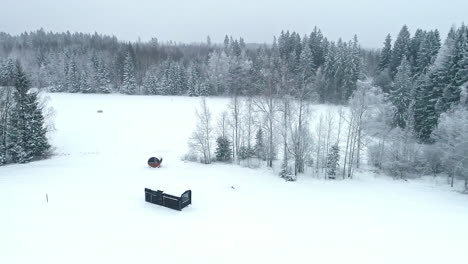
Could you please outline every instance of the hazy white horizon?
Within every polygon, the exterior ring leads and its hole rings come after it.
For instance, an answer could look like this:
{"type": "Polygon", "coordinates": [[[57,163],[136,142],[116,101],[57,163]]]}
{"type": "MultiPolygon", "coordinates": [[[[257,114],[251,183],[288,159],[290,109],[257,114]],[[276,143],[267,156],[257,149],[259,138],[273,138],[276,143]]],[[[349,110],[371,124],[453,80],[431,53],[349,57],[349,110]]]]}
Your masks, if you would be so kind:
{"type": "Polygon", "coordinates": [[[152,0],[137,0],[133,1],[115,0],[14,0],[0,0],[3,11],[0,15],[0,30],[12,34],[17,34],[42,28],[47,31],[61,32],[66,31],[92,33],[96,31],[101,34],[114,35],[121,40],[136,41],[139,37],[143,41],[156,37],[161,41],[173,41],[187,43],[205,41],[208,34],[213,42],[221,43],[226,34],[235,37],[243,37],[247,43],[268,43],[283,30],[296,31],[302,35],[310,33],[315,26],[319,27],[327,38],[334,41],[341,37],[347,41],[356,33],[362,46],[372,48],[380,48],[387,33],[391,34],[394,40],[403,24],[407,24],[412,34],[417,28],[428,29],[439,29],[443,39],[452,25],[459,25],[464,21],[468,21],[468,1],[456,0],[437,1],[419,0],[410,1],[400,0],[355,0],[351,2],[342,0],[314,1],[291,0],[287,1],[269,0],[258,0],[254,2],[246,0],[231,1],[209,0],[182,0],[167,2],[152,0]]]}

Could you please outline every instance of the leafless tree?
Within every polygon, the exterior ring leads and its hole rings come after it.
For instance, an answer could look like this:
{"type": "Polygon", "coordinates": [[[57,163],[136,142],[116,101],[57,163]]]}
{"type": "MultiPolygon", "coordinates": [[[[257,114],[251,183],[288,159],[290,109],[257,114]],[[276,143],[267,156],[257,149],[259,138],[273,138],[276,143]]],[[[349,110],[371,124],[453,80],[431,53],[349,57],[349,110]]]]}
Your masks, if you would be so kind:
{"type": "Polygon", "coordinates": [[[211,164],[211,142],[213,139],[212,133],[213,129],[211,125],[211,121],[212,117],[209,109],[206,102],[206,98],[202,97],[200,105],[200,109],[195,111],[198,119],[195,131],[193,133],[189,141],[189,146],[191,150],[202,154],[203,156],[202,162],[206,164],[211,164]]]}
{"type": "Polygon", "coordinates": [[[241,135],[241,124],[242,118],[241,114],[242,106],[240,97],[238,95],[234,95],[231,97],[231,101],[229,106],[230,112],[230,122],[232,129],[232,133],[233,155],[233,160],[237,162],[238,162],[238,157],[240,145],[241,135]]]}

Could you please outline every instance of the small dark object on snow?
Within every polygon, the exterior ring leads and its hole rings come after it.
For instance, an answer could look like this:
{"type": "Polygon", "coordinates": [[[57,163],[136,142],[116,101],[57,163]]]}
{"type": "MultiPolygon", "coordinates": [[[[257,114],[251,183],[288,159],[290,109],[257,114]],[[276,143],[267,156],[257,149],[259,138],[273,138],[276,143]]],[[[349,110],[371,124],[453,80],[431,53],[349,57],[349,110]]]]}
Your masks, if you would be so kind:
{"type": "Polygon", "coordinates": [[[163,160],[162,158],[151,157],[148,161],[148,165],[153,168],[161,167],[160,166],[163,160]]]}
{"type": "Polygon", "coordinates": [[[164,193],[164,192],[159,190],[155,191],[147,188],[145,188],[145,201],[151,203],[159,205],[180,211],[191,203],[192,197],[191,190],[186,191],[179,197],[164,193]]]}
{"type": "Polygon", "coordinates": [[[97,113],[103,113],[103,110],[97,110],[97,113]]]}

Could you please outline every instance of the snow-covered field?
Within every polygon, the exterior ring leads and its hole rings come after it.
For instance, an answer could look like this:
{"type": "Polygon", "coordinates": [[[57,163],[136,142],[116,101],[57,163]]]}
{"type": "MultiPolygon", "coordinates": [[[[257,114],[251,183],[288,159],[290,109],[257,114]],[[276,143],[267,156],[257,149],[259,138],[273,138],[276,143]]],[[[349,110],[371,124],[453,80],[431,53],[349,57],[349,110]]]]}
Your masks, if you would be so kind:
{"type": "MultiPolygon", "coordinates": [[[[215,164],[211,165],[183,162],[180,158],[186,151],[188,138],[196,122],[194,111],[199,102],[197,98],[102,95],[52,94],[50,104],[56,111],[55,125],[57,130],[52,136],[57,155],[48,160],[26,164],[0,167],[0,263],[276,263],[468,263],[466,253],[468,242],[468,197],[430,180],[404,182],[368,173],[357,173],[356,179],[343,181],[324,181],[301,175],[297,182],[285,182],[267,169],[252,170],[234,165],[215,164]],[[193,204],[180,212],[144,202],[144,187],[163,190],[178,196],[187,189],[193,190],[193,204]],[[146,164],[148,157],[157,154],[164,157],[163,169],[149,169],[146,164]]],[[[229,100],[217,98],[207,100],[215,115],[223,110],[229,100]]],[[[317,106],[318,111],[324,111],[325,106],[317,106]]]]}

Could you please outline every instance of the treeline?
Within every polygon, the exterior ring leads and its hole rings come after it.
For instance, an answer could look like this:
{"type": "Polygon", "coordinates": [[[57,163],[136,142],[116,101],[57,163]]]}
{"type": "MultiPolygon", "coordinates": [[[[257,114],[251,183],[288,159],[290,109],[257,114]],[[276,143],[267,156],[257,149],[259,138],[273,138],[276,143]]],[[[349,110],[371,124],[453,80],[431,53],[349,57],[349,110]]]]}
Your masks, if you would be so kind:
{"type": "Polygon", "coordinates": [[[31,89],[31,84],[26,74],[19,63],[13,64],[8,64],[8,72],[3,72],[0,85],[0,165],[11,163],[26,163],[30,161],[47,157],[49,154],[50,146],[46,135],[47,131],[46,122],[44,115],[44,106],[39,97],[37,89],[31,89]]]}
{"type": "MultiPolygon", "coordinates": [[[[211,116],[204,102],[198,111],[199,123],[190,141],[191,151],[200,154],[203,162],[208,163],[212,160],[226,161],[263,160],[271,168],[275,160],[280,159],[282,164],[279,174],[287,180],[293,180],[308,167],[316,175],[323,175],[327,178],[346,177],[351,178],[355,169],[360,166],[363,153],[368,153],[370,164],[396,178],[405,179],[412,176],[444,173],[452,185],[456,177],[465,180],[465,188],[468,192],[468,36],[467,27],[463,25],[452,29],[442,45],[438,31],[427,31],[417,30],[413,38],[405,25],[392,46],[391,36],[386,37],[384,48],[379,58],[374,84],[358,81],[354,90],[337,89],[333,87],[353,87],[349,85],[341,86],[338,81],[339,63],[332,68],[326,66],[333,56],[333,44],[327,48],[328,52],[323,65],[316,69],[309,83],[306,72],[296,72],[290,56],[281,55],[282,50],[278,48],[279,56],[271,55],[266,73],[258,77],[257,83],[264,83],[257,96],[242,100],[232,95],[230,109],[218,119],[218,131],[210,124],[211,116]],[[330,113],[325,116],[314,116],[310,111],[311,98],[326,94],[320,91],[321,86],[332,96],[320,99],[327,101],[333,98],[347,103],[349,111],[330,113]],[[335,70],[334,79],[323,80],[323,86],[319,85],[321,78],[326,78],[328,70],[335,70]],[[311,130],[311,119],[315,120],[315,131],[311,130]]],[[[352,42],[344,45],[350,51],[354,51],[352,42]]],[[[350,76],[359,72],[342,71],[350,76]]]]}
{"type": "Polygon", "coordinates": [[[302,37],[294,32],[283,32],[270,44],[250,46],[241,38],[237,39],[226,36],[223,45],[213,45],[208,37],[206,43],[191,44],[161,43],[156,39],[147,42],[125,43],[114,37],[96,34],[70,33],[53,33],[40,30],[15,36],[0,32],[0,67],[7,68],[16,59],[20,60],[30,74],[33,86],[38,87],[47,87],[53,92],[107,93],[116,92],[129,94],[184,95],[196,96],[203,95],[259,95],[266,84],[262,82],[262,75],[271,74],[289,85],[307,85],[312,89],[316,98],[323,102],[344,103],[356,88],[356,81],[365,74],[373,74],[376,70],[377,53],[363,50],[359,47],[357,37],[350,41],[339,40],[335,43],[324,37],[319,29],[315,28],[311,33],[302,37]]]}
{"type": "Polygon", "coordinates": [[[436,175],[440,173],[446,174],[452,186],[456,177],[464,178],[466,191],[468,191],[468,39],[468,27],[464,25],[457,28],[452,27],[442,45],[438,30],[429,31],[417,30],[412,38],[407,27],[403,27],[392,46],[390,34],[386,39],[380,56],[378,76],[373,81],[385,91],[384,99],[374,106],[374,112],[369,116],[365,131],[378,140],[369,144],[369,156],[372,164],[398,178],[405,178],[411,175],[431,174],[436,175]]]}
{"type": "Polygon", "coordinates": [[[379,73],[373,82],[389,94],[389,98],[396,109],[393,123],[403,130],[410,122],[413,127],[417,137],[421,142],[428,143],[433,142],[432,133],[437,126],[440,115],[457,105],[466,101],[464,97],[468,84],[468,27],[464,25],[458,28],[452,27],[442,45],[438,30],[429,31],[417,30],[412,38],[407,27],[403,27],[392,46],[391,35],[387,36],[381,53],[378,67],[379,73]]]}

